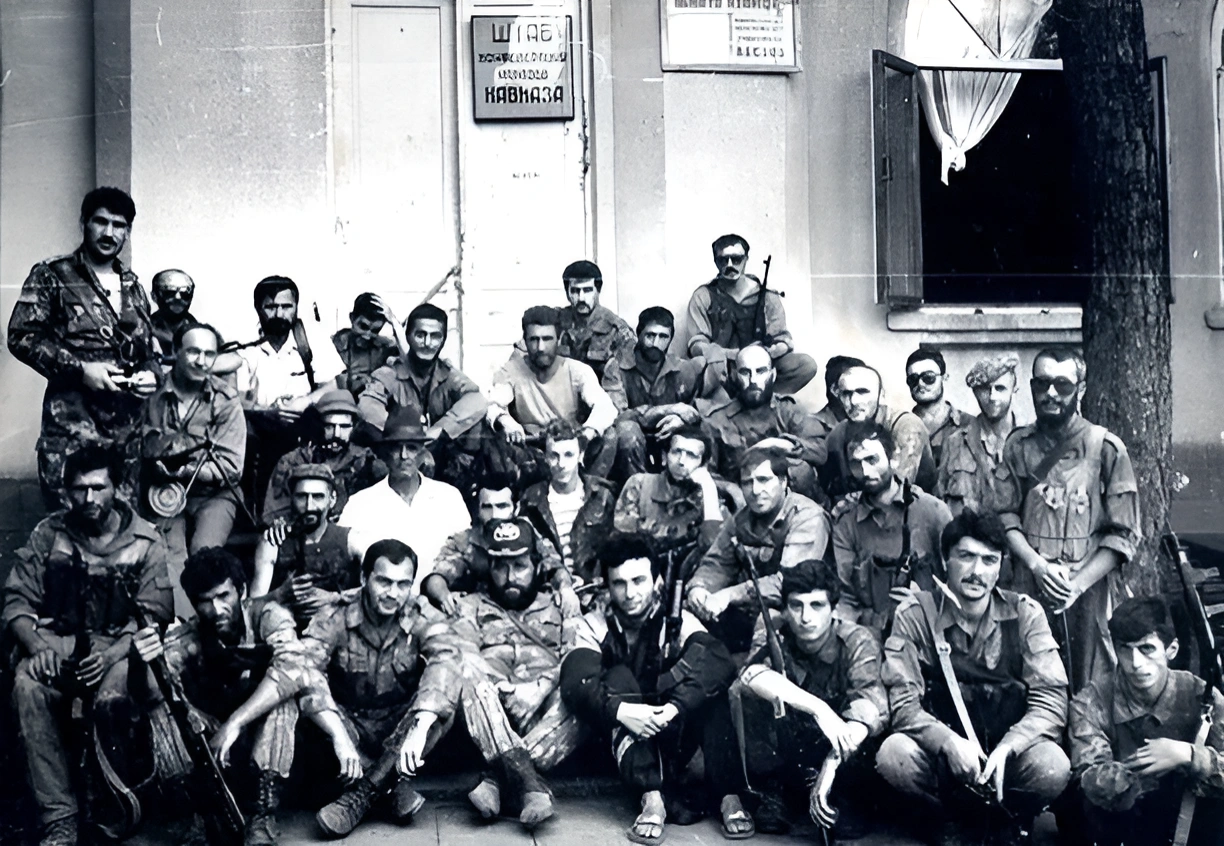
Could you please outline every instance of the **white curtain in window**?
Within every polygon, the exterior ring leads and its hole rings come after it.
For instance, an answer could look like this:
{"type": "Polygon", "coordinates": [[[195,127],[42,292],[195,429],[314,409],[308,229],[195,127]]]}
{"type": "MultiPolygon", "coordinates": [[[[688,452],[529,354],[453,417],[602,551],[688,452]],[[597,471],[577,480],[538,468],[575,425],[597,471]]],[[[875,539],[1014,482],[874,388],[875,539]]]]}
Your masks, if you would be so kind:
{"type": "MultiPolygon", "coordinates": [[[[958,60],[1029,58],[1034,45],[1040,22],[1053,0],[909,0],[903,54],[910,61],[920,65],[958,60]]],[[[963,170],[966,152],[976,146],[996,123],[1010,99],[1020,78],[1019,72],[939,71],[921,70],[920,89],[927,126],[942,152],[941,178],[947,184],[949,170],[963,170]]]]}

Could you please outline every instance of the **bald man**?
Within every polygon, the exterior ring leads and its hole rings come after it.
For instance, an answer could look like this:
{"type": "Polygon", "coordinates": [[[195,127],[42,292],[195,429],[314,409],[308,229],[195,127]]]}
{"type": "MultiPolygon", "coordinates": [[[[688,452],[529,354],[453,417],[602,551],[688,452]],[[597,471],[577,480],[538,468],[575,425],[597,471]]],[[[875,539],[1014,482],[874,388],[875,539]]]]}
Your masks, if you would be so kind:
{"type": "Polygon", "coordinates": [[[169,269],[158,272],[152,279],[152,296],[159,308],[150,317],[154,338],[164,367],[168,370],[174,361],[173,338],[178,329],[182,326],[198,322],[189,310],[193,300],[195,283],[186,272],[176,269],[169,269]]]}
{"type": "Polygon", "coordinates": [[[867,365],[850,367],[840,377],[837,387],[837,396],[848,418],[840,423],[828,434],[826,443],[828,458],[820,474],[820,481],[829,497],[836,500],[854,490],[844,450],[847,426],[851,423],[871,420],[884,428],[891,434],[895,447],[893,458],[894,470],[900,479],[910,481],[926,491],[933,491],[936,483],[936,468],[927,428],[920,418],[910,411],[892,408],[884,403],[881,377],[878,371],[867,365]]]}
{"type": "Polygon", "coordinates": [[[713,459],[709,465],[723,479],[738,484],[740,459],[748,448],[763,443],[785,450],[790,459],[789,481],[793,490],[818,501],[824,500],[816,483],[816,468],[825,463],[826,453],[823,427],[789,396],[780,396],[775,393],[777,370],[769,351],[759,344],[750,344],[737,352],[731,375],[732,385],[737,398],[704,407],[697,401],[704,418],[703,424],[714,442],[713,459]]]}

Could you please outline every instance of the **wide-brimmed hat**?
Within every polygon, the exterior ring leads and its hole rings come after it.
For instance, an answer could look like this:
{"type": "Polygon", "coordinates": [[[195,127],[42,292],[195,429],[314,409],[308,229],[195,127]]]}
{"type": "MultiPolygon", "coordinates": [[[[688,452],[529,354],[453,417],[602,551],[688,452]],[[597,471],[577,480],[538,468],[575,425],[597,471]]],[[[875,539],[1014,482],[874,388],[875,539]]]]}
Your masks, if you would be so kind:
{"type": "Polygon", "coordinates": [[[381,443],[416,442],[424,443],[428,440],[426,431],[417,414],[398,410],[390,415],[385,425],[379,441],[381,443]]]}

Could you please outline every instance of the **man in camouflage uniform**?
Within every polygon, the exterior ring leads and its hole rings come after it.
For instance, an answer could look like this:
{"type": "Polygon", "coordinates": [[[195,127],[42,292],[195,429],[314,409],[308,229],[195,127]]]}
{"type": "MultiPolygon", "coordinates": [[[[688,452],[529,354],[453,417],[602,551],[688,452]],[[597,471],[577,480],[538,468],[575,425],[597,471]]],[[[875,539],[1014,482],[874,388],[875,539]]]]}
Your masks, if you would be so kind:
{"type": "MultiPolygon", "coordinates": [[[[252,767],[235,767],[228,781],[241,800],[250,797],[245,846],[273,846],[277,837],[275,814],[293,760],[298,709],[293,695],[312,683],[290,611],[269,599],[248,599],[246,576],[241,562],[225,549],[207,548],[189,557],[183,570],[182,585],[198,617],[169,629],[163,638],[157,627],[144,627],[134,636],[134,652],[146,664],[163,655],[167,668],[178,679],[189,702],[219,725],[210,741],[223,768],[230,766],[231,748],[240,743],[240,759],[252,767]],[[257,726],[252,733],[242,734],[251,725],[257,726]]],[[[193,765],[177,728],[164,706],[152,711],[153,753],[159,775],[172,786],[168,792],[173,798],[186,793],[178,781],[186,777],[193,765]]],[[[148,673],[131,672],[128,685],[136,702],[156,702],[162,695],[148,673]]]]}
{"type": "Polygon", "coordinates": [[[539,772],[553,768],[577,748],[583,736],[583,727],[562,701],[559,688],[561,656],[572,639],[577,615],[566,616],[531,554],[535,533],[528,520],[494,520],[485,525],[485,537],[491,564],[485,590],[460,598],[452,630],[462,655],[463,684],[461,698],[468,732],[493,770],[468,794],[471,801],[486,819],[500,814],[504,789],[524,825],[530,829],[552,815],[552,793],[539,772]]]}
{"type": "Polygon", "coordinates": [[[410,781],[432,748],[451,725],[461,683],[457,655],[444,623],[427,621],[413,600],[412,586],[416,568],[416,554],[399,540],[380,540],[369,546],[362,563],[363,585],[322,610],[308,626],[301,639],[307,663],[321,672],[326,682],[299,698],[300,709],[330,737],[344,778],[350,785],[343,794],[318,812],[315,820],[327,836],[344,837],[362,821],[374,800],[390,791],[395,819],[407,822],[425,803],[410,781]]]}
{"type": "Polygon", "coordinates": [[[331,340],[345,368],[343,374],[337,381],[339,387],[348,391],[353,398],[360,396],[374,371],[386,365],[407,346],[402,330],[390,309],[377,294],[363,293],[357,296],[349,316],[350,326],[336,332],[331,340]],[[396,337],[388,337],[381,334],[383,327],[390,325],[396,337]]]}
{"type": "Polygon", "coordinates": [[[122,475],[118,459],[111,451],[94,444],[69,455],[64,463],[69,508],[40,521],[20,551],[6,581],[0,621],[18,645],[20,658],[14,678],[13,701],[43,831],[42,846],[76,846],[78,834],[78,800],[61,727],[77,685],[93,690],[93,719],[108,754],[125,747],[133,715],[127,712],[128,652],[138,613],[160,625],[173,617],[173,600],[160,533],[117,496],[115,480],[122,475]],[[91,652],[83,661],[70,663],[79,631],[89,632],[91,652]],[[78,599],[86,591],[85,620],[80,621],[78,599]]]}
{"type": "Polygon", "coordinates": [[[567,266],[562,275],[563,285],[570,307],[559,310],[560,325],[559,354],[578,360],[592,368],[599,377],[604,376],[607,365],[629,355],[638,339],[626,320],[598,303],[603,283],[601,271],[595,263],[583,260],[574,262],[567,266]]]}
{"type": "Polygon", "coordinates": [[[909,355],[906,364],[906,379],[910,394],[915,403],[913,413],[921,419],[927,428],[934,462],[938,467],[944,442],[968,422],[969,416],[944,399],[944,391],[947,378],[946,363],[940,351],[920,348],[909,355]]]}
{"type": "Polygon", "coordinates": [[[1004,447],[1004,458],[1011,475],[1011,488],[1002,514],[1016,570],[1014,577],[1015,588],[1038,596],[1055,615],[1052,629],[1062,642],[1073,694],[1112,670],[1115,660],[1107,625],[1111,586],[1119,583],[1121,565],[1132,558],[1141,535],[1137,484],[1126,446],[1115,434],[1085,420],[1078,412],[1086,371],[1082,356],[1071,349],[1045,349],[1034,360],[1031,388],[1037,416],[1036,425],[1013,430],[1004,447]]]}
{"type": "Polygon", "coordinates": [[[47,379],[37,451],[40,483],[48,512],[65,507],[63,471],[64,456],[75,447],[90,441],[116,447],[126,455],[125,473],[116,481],[122,494],[133,500],[139,473],[139,423],[143,399],[156,389],[161,371],[153,341],[149,302],[135,275],[119,259],[136,212],[130,196],[116,188],[98,188],[86,195],[81,208],[83,243],[74,253],[33,265],[11,314],[8,332],[9,352],[47,379]]]}

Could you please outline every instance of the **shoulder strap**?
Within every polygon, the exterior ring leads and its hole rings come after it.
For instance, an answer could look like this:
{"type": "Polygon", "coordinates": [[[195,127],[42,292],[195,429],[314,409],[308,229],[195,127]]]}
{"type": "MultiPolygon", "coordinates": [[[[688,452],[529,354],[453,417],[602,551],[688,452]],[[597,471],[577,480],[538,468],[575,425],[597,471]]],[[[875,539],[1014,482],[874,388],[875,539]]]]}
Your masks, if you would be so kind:
{"type": "MultiPolygon", "coordinates": [[[[1192,785],[1188,785],[1182,795],[1172,846],[1186,846],[1192,826],[1197,797],[1192,785]]],[[[1212,693],[1214,688],[1206,683],[1202,703],[1202,719],[1194,741],[1194,748],[1203,749],[1213,723],[1214,710],[1212,693]]]]}
{"type": "Polygon", "coordinates": [[[1025,494],[1046,480],[1049,474],[1063,457],[1076,436],[1075,434],[1068,434],[1058,441],[1054,447],[1043,459],[1029,478],[1025,486],[1025,494]]]}
{"type": "Polygon", "coordinates": [[[312,393],[317,388],[315,376],[312,365],[313,355],[303,322],[299,317],[294,323],[292,329],[295,344],[302,360],[312,393]]]}
{"type": "Polygon", "coordinates": [[[951,660],[951,649],[936,622],[937,616],[933,597],[929,592],[919,591],[916,595],[932,638],[944,679],[964,733],[978,755],[985,759],[985,754],[970,719],[951,660]]]}

